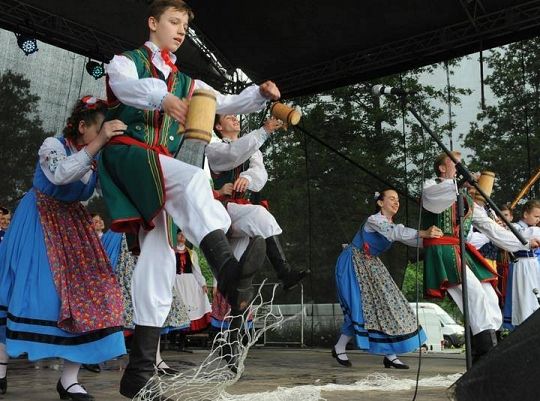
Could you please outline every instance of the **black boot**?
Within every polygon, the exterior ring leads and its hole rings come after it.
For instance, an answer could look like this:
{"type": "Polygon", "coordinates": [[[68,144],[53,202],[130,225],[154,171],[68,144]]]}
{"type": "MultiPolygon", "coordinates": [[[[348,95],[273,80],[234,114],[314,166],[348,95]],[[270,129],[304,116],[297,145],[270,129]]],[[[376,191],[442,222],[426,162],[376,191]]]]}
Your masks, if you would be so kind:
{"type": "Polygon", "coordinates": [[[129,362],[122,377],[120,384],[120,394],[129,398],[134,398],[137,393],[141,390],[152,377],[155,371],[154,365],[155,365],[156,354],[161,332],[161,327],[142,326],[136,325],[133,336],[129,356],[129,362]]]}
{"type": "Polygon", "coordinates": [[[478,362],[479,359],[497,345],[497,341],[496,334],[495,330],[485,330],[473,336],[471,341],[473,362],[474,363],[478,362]]]}
{"type": "Polygon", "coordinates": [[[231,314],[237,314],[242,313],[249,305],[254,296],[254,290],[252,284],[252,280],[254,275],[264,262],[265,248],[265,243],[263,238],[258,236],[252,238],[246,250],[239,261],[234,257],[232,250],[223,230],[215,230],[204,237],[200,244],[201,249],[218,282],[218,289],[227,300],[231,306],[231,314]]]}
{"type": "Polygon", "coordinates": [[[287,260],[277,236],[271,236],[266,239],[266,254],[277,274],[278,278],[282,281],[284,290],[289,290],[297,286],[300,281],[307,275],[310,273],[309,270],[296,271],[292,269],[287,260]]]}

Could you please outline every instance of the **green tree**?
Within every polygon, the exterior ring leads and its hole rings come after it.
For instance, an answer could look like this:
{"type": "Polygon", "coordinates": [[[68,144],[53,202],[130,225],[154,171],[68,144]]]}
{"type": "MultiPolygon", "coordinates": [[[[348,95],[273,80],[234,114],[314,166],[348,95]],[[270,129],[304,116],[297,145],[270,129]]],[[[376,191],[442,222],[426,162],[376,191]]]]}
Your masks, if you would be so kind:
{"type": "Polygon", "coordinates": [[[488,66],[492,71],[485,81],[497,99],[497,103],[488,107],[478,114],[478,122],[472,123],[464,142],[466,146],[473,150],[473,156],[470,164],[471,168],[478,171],[487,169],[495,172],[497,178],[495,182],[494,199],[499,203],[512,201],[533,171],[540,167],[539,107],[540,63],[540,39],[536,38],[493,50],[486,60],[488,66]]]}
{"type": "Polygon", "coordinates": [[[30,81],[20,74],[15,73],[8,70],[0,76],[0,134],[2,138],[2,145],[0,149],[0,159],[2,163],[2,185],[0,189],[0,204],[13,208],[16,202],[31,186],[33,174],[36,166],[38,149],[45,137],[50,134],[45,133],[40,118],[35,114],[39,97],[30,91],[30,81]]]}
{"type": "MultiPolygon", "coordinates": [[[[314,298],[318,302],[335,302],[335,295],[333,274],[336,260],[341,250],[341,244],[349,242],[365,218],[374,212],[373,193],[385,189],[385,185],[297,129],[291,128],[287,132],[274,134],[265,151],[266,163],[270,178],[263,194],[269,198],[272,211],[282,227],[286,251],[293,265],[298,268],[311,267],[313,274],[305,283],[308,288],[308,298],[314,298]]],[[[419,195],[422,161],[425,152],[428,162],[440,150],[429,141],[423,141],[419,125],[404,111],[399,101],[391,98],[375,98],[369,93],[373,82],[363,82],[312,96],[294,99],[292,103],[301,106],[304,114],[301,124],[311,134],[395,186],[414,199],[419,195]],[[403,118],[406,126],[405,134],[402,130],[403,118]]],[[[433,99],[446,101],[447,93],[419,83],[421,74],[433,72],[432,66],[402,74],[391,76],[377,81],[390,86],[402,86],[422,92],[415,99],[415,105],[436,133],[444,133],[449,128],[440,121],[444,111],[435,105],[433,99]]],[[[383,259],[400,285],[408,259],[404,247],[395,246],[383,259]]],[[[409,225],[415,226],[418,204],[401,196],[402,206],[398,219],[403,222],[408,219],[409,225]]],[[[468,94],[466,90],[453,88],[451,101],[456,105],[459,101],[459,95],[468,94]]],[[[250,120],[252,129],[260,121],[261,115],[250,120]]],[[[292,296],[285,300],[292,302],[292,296]]]]}

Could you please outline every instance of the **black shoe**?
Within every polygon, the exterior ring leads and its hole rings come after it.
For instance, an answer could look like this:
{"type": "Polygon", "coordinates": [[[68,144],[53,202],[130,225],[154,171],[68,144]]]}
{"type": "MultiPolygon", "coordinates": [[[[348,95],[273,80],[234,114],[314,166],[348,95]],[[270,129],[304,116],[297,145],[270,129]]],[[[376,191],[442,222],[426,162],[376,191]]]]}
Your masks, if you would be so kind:
{"type": "Polygon", "coordinates": [[[129,357],[129,362],[121,379],[119,392],[124,396],[133,399],[137,394],[147,383],[153,376],[155,372],[155,358],[161,332],[161,327],[142,326],[136,325],[133,336],[129,357]]]}
{"type": "Polygon", "coordinates": [[[266,239],[266,253],[269,260],[276,272],[283,285],[284,290],[288,291],[296,287],[302,279],[306,277],[311,272],[308,270],[296,271],[292,269],[286,258],[283,250],[279,241],[278,236],[271,236],[266,239]]]}
{"type": "Polygon", "coordinates": [[[82,364],[81,366],[82,368],[94,373],[100,373],[101,371],[99,364],[82,364]]]}
{"type": "Polygon", "coordinates": [[[332,347],[332,355],[340,365],[347,367],[352,367],[352,363],[348,360],[343,360],[339,358],[339,355],[343,355],[347,354],[345,352],[341,353],[338,354],[335,349],[335,347],[332,347]]]}
{"type": "Polygon", "coordinates": [[[93,401],[96,399],[88,393],[73,393],[67,391],[71,388],[76,385],[80,385],[83,389],[85,387],[78,383],[74,383],[69,386],[65,389],[62,384],[59,378],[56,388],[59,395],[60,399],[64,400],[83,401],[93,401]]]}
{"type": "Polygon", "coordinates": [[[199,245],[218,282],[218,289],[231,305],[232,313],[242,313],[250,304],[254,296],[254,289],[252,285],[252,279],[256,272],[263,265],[266,251],[264,238],[257,236],[252,238],[246,250],[238,262],[234,256],[232,250],[223,230],[214,230],[205,236],[199,245]]]}
{"type": "MultiPolygon", "coordinates": [[[[7,372],[6,370],[6,375],[2,378],[0,378],[0,394],[5,394],[7,391],[7,372]]],[[[0,365],[5,366],[7,366],[7,363],[4,363],[0,362],[0,365]]]]}
{"type": "Polygon", "coordinates": [[[409,366],[405,364],[401,363],[395,363],[394,361],[398,360],[398,358],[396,358],[392,360],[389,359],[385,356],[383,360],[383,363],[385,368],[389,368],[393,367],[397,369],[409,369],[409,366]]]}

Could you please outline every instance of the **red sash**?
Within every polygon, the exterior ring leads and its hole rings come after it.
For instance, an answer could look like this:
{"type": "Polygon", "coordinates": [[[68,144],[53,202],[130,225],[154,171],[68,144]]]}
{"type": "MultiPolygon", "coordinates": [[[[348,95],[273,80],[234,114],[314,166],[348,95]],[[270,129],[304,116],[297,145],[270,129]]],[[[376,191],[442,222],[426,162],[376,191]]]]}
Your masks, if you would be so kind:
{"type": "MultiPolygon", "coordinates": [[[[211,191],[213,191],[213,195],[215,199],[220,201],[221,202],[225,205],[228,203],[245,204],[252,204],[252,203],[249,199],[232,197],[227,195],[223,196],[220,195],[218,191],[214,190],[211,191]]],[[[258,205],[263,207],[268,210],[269,210],[269,204],[268,200],[261,200],[258,205]]]]}
{"type": "Polygon", "coordinates": [[[127,135],[120,135],[114,137],[110,139],[107,145],[125,145],[136,146],[151,150],[157,153],[172,157],[171,153],[169,151],[165,146],[161,145],[150,145],[139,141],[127,135]]]}
{"type": "MultiPolygon", "coordinates": [[[[458,255],[459,255],[459,238],[450,236],[444,236],[440,238],[424,238],[423,241],[424,248],[428,248],[432,246],[441,245],[449,245],[456,246],[458,255]]],[[[470,252],[478,262],[479,262],[489,271],[496,276],[498,276],[497,272],[492,265],[490,265],[482,254],[473,246],[470,243],[466,242],[465,243],[466,250],[470,252]]],[[[459,269],[460,264],[458,264],[459,269]]]]}

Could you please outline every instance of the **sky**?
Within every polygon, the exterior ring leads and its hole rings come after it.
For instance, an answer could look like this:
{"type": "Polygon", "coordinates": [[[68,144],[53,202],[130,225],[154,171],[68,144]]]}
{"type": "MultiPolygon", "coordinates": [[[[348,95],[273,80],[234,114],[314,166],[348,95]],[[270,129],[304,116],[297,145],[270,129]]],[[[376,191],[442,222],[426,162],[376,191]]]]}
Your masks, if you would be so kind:
{"type": "MultiPolygon", "coordinates": [[[[472,92],[469,96],[460,96],[461,104],[458,106],[452,105],[453,120],[456,124],[456,128],[453,131],[453,137],[454,149],[458,151],[460,134],[465,134],[469,131],[470,123],[477,120],[477,115],[481,110],[480,106],[481,102],[481,79],[480,72],[479,53],[475,53],[461,59],[457,65],[451,68],[450,81],[450,85],[461,88],[469,88],[472,92]]],[[[433,74],[423,74],[421,77],[422,83],[431,85],[438,89],[446,90],[447,86],[447,75],[444,66],[437,67],[433,74]]],[[[496,104],[497,100],[489,87],[484,85],[485,102],[486,106],[496,104]]],[[[448,104],[436,102],[444,111],[442,118],[443,123],[448,122],[448,104]]],[[[484,60],[484,79],[490,72],[484,60]]],[[[464,157],[470,155],[470,150],[461,147],[464,157]]],[[[446,137],[444,143],[449,146],[449,137],[446,137]]],[[[483,56],[486,57],[486,51],[483,56]]]]}

